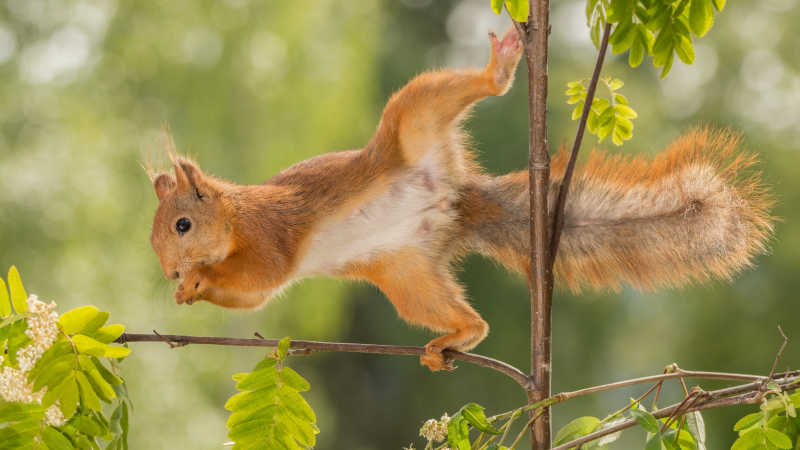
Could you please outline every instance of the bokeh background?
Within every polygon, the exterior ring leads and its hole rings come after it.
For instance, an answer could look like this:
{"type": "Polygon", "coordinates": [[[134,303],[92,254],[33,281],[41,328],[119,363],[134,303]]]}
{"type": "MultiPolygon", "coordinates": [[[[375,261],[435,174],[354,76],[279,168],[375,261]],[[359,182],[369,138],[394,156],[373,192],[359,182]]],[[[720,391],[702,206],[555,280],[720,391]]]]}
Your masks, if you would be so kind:
{"type": "MultiPolygon", "coordinates": [[[[95,303],[133,331],[246,337],[257,331],[266,336],[423,345],[432,335],[404,324],[374,287],[321,279],[300,282],[259,312],[228,311],[209,305],[177,306],[171,298],[175,283],[164,281],[148,239],[156,198],[139,162],[163,159],[162,125],[168,124],[180,150],[195,156],[206,170],[241,183],[259,183],[292,163],[323,152],[361,147],[374,131],[385,98],[417,73],[432,67],[483,65],[487,59],[486,30],[504,31],[509,21],[490,12],[489,0],[317,1],[307,2],[244,0],[1,0],[0,5],[0,269],[16,263],[29,290],[58,303],[61,312],[81,304],[95,303]]],[[[795,0],[729,2],[708,36],[696,42],[697,62],[689,68],[678,63],[664,82],[653,67],[627,68],[625,56],[611,56],[604,73],[625,79],[624,93],[639,112],[634,138],[616,153],[655,152],[694,124],[703,123],[740,129],[748,147],[761,153],[765,178],[774,188],[780,218],[770,252],[733,281],[647,295],[628,290],[613,295],[556,293],[554,308],[554,391],[564,391],[657,372],[672,361],[693,369],[767,373],[781,340],[776,328],[780,323],[792,339],[780,367],[798,367],[800,360],[800,275],[800,210],[800,54],[796,46],[800,7],[795,0]]],[[[416,441],[420,423],[474,400],[496,413],[521,405],[525,397],[515,383],[491,371],[464,364],[455,372],[431,374],[413,358],[336,354],[294,358],[291,363],[312,382],[309,400],[319,415],[319,449],[397,449],[416,441]]],[[[251,369],[264,350],[193,346],[171,350],[165,345],[140,343],[122,366],[135,404],[130,445],[135,449],[219,449],[226,438],[224,401],[234,392],[230,374],[251,369]]],[[[460,275],[478,309],[493,329],[476,351],[528,368],[529,304],[524,281],[475,256],[467,260],[460,275]]],[[[583,15],[583,1],[559,0],[552,4],[550,140],[554,147],[570,141],[575,130],[562,92],[567,81],[589,76],[595,56],[583,15]]],[[[481,161],[493,174],[526,167],[526,83],[520,81],[506,96],[482,102],[469,123],[481,161]]],[[[643,391],[639,388],[582,398],[554,408],[555,429],[578,415],[605,415],[643,391]]],[[[728,448],[733,440],[732,423],[747,407],[706,412],[710,449],[728,448]]],[[[641,448],[644,432],[631,430],[618,448],[641,448]]],[[[677,389],[670,388],[661,404],[678,398],[677,389]]]]}

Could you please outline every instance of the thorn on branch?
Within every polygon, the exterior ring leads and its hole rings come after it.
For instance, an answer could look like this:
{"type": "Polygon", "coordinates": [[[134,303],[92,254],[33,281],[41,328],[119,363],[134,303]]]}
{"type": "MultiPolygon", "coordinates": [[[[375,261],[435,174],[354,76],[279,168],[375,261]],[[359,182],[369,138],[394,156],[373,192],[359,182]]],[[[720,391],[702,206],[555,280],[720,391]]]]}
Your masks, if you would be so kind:
{"type": "Polygon", "coordinates": [[[164,342],[168,344],[171,349],[173,348],[182,347],[188,345],[188,341],[182,341],[172,340],[165,337],[160,334],[154,329],[153,328],[153,333],[157,336],[164,342]]]}

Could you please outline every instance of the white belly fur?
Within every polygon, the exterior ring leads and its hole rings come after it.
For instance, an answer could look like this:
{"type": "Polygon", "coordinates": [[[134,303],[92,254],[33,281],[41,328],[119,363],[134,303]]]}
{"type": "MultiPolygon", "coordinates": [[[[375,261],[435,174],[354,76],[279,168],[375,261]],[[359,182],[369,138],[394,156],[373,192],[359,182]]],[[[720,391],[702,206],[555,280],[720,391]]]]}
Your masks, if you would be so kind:
{"type": "Polygon", "coordinates": [[[425,247],[436,232],[452,223],[456,216],[451,204],[455,199],[455,190],[438,179],[432,166],[424,164],[399,178],[378,196],[364,203],[350,215],[336,222],[322,224],[312,235],[312,241],[296,272],[297,277],[317,275],[333,275],[349,264],[367,261],[377,253],[410,247],[425,247]]]}

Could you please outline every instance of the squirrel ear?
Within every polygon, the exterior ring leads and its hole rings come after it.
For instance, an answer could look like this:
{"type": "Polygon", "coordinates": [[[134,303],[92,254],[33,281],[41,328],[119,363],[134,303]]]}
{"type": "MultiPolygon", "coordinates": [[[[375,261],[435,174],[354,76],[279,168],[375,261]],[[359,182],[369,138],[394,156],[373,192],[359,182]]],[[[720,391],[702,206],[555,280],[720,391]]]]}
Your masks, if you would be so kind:
{"type": "Polygon", "coordinates": [[[178,185],[175,180],[170,174],[161,174],[153,179],[153,184],[159,201],[163,200],[167,195],[171,191],[178,185]]]}
{"type": "Polygon", "coordinates": [[[184,159],[177,160],[176,173],[181,173],[182,177],[178,177],[178,186],[180,190],[185,191],[193,190],[199,200],[204,200],[217,191],[206,181],[206,178],[200,169],[192,162],[184,159]],[[180,185],[182,180],[184,180],[184,184],[180,185]]]}

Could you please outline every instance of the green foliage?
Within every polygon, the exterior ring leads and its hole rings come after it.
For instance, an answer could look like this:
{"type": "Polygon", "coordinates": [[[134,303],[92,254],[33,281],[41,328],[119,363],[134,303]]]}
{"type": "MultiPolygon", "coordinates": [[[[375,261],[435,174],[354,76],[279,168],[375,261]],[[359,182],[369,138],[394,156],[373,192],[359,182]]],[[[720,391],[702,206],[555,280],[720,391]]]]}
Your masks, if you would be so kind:
{"type": "Polygon", "coordinates": [[[563,444],[594,432],[602,423],[601,419],[590,416],[584,416],[572,420],[556,433],[553,444],[555,446],[563,444]]]}
{"type": "Polygon", "coordinates": [[[795,391],[791,394],[783,391],[774,383],[770,383],[769,390],[765,399],[761,404],[759,412],[748,414],[739,419],[732,428],[738,432],[739,436],[732,446],[732,450],[777,449],[787,449],[800,448],[800,419],[797,414],[797,408],[800,403],[800,391],[795,391]]]}
{"type": "MultiPolygon", "coordinates": [[[[658,420],[649,412],[636,403],[630,410],[631,417],[647,432],[645,449],[666,450],[699,450],[705,448],[699,446],[697,442],[704,442],[705,430],[695,427],[695,431],[687,425],[688,421],[679,417],[671,419],[665,418],[658,420]]],[[[699,413],[695,413],[694,421],[696,425],[702,422],[702,418],[697,420],[699,413]]]]}
{"type": "Polygon", "coordinates": [[[510,17],[518,22],[525,22],[528,20],[530,5],[528,0],[491,0],[491,9],[497,14],[501,14],[503,5],[504,5],[509,12],[510,17]]]}
{"type": "Polygon", "coordinates": [[[293,449],[312,448],[316,443],[316,435],[319,431],[316,425],[316,415],[307,402],[299,393],[310,389],[309,383],[295,371],[285,365],[290,343],[288,336],[280,341],[273,355],[266,358],[254,367],[253,372],[236,374],[232,378],[237,382],[236,387],[240,392],[232,396],[225,404],[225,408],[232,412],[228,420],[229,438],[234,441],[233,449],[273,449],[278,448],[293,449]]]}
{"type": "MultiPolygon", "coordinates": [[[[117,370],[113,359],[106,359],[109,368],[99,358],[120,358],[129,354],[129,349],[110,345],[125,329],[120,325],[103,326],[109,313],[101,312],[94,306],[81,307],[63,314],[52,326],[59,331],[56,337],[31,368],[19,368],[18,351],[29,345],[45,345],[40,341],[35,342],[25,334],[30,325],[27,319],[34,318],[40,323],[48,318],[28,310],[27,296],[16,269],[12,268],[9,274],[10,297],[0,295],[0,301],[11,302],[16,313],[7,315],[0,324],[0,349],[7,351],[1,365],[16,369],[32,386],[32,394],[45,390],[40,402],[27,403],[11,402],[0,399],[0,449],[22,448],[57,449],[99,449],[98,439],[108,441],[106,449],[127,449],[128,411],[129,402],[123,380],[113,372],[117,370]],[[55,404],[63,417],[63,424],[55,426],[46,413],[55,404]],[[110,418],[103,414],[103,402],[114,408],[110,418]]],[[[15,390],[5,394],[18,396],[16,391],[26,387],[15,385],[4,389],[15,390]]]]}
{"type": "Polygon", "coordinates": [[[673,64],[675,55],[686,64],[692,64],[695,57],[692,36],[703,37],[713,25],[715,10],[720,11],[725,7],[725,1],[705,0],[587,0],[586,15],[592,40],[599,48],[602,29],[607,22],[614,25],[609,41],[615,55],[630,50],[629,63],[632,67],[637,67],[646,55],[652,56],[654,66],[662,68],[661,79],[668,74],[673,64]]]}
{"type": "MultiPolygon", "coordinates": [[[[589,132],[598,136],[599,142],[603,142],[610,135],[613,143],[618,146],[622,145],[624,141],[629,140],[633,135],[634,126],[632,120],[639,116],[635,110],[629,106],[628,99],[617,91],[623,86],[623,81],[605,76],[602,81],[610,95],[605,98],[595,94],[587,121],[587,127],[589,132]]],[[[568,98],[567,103],[575,105],[572,114],[572,119],[576,120],[581,117],[587,94],[586,80],[568,82],[565,93],[568,98]]]]}

